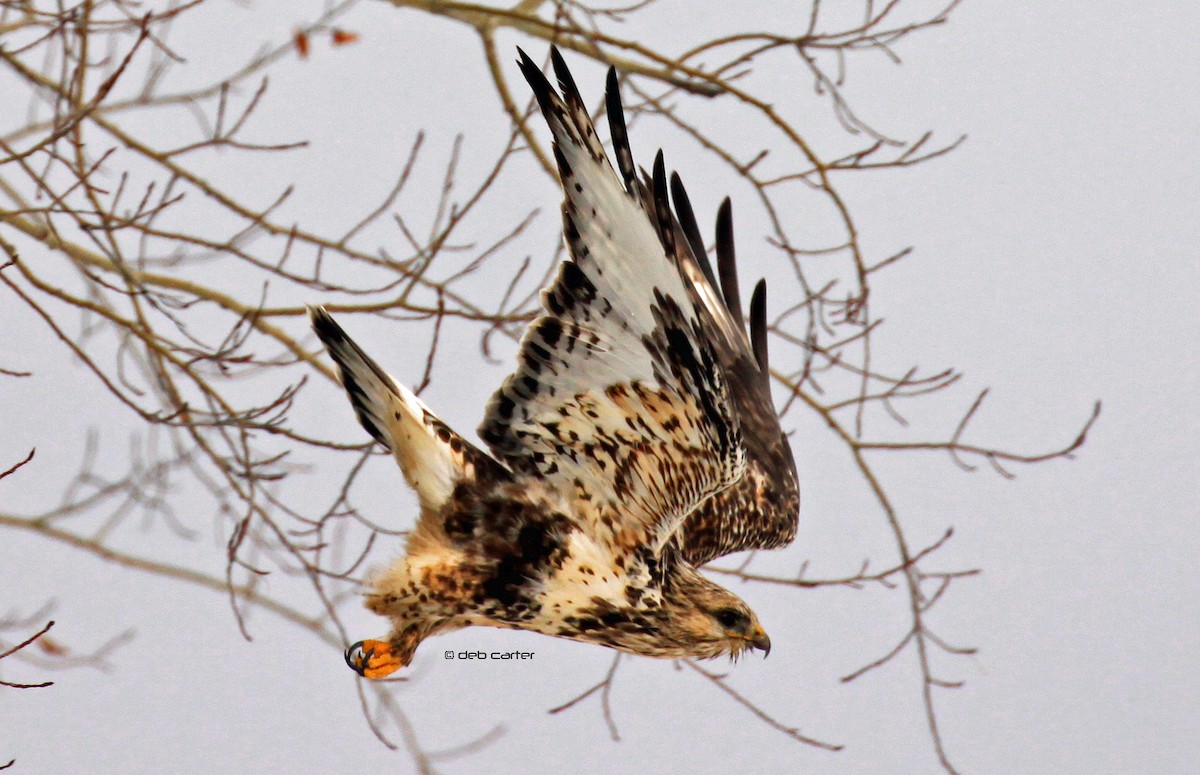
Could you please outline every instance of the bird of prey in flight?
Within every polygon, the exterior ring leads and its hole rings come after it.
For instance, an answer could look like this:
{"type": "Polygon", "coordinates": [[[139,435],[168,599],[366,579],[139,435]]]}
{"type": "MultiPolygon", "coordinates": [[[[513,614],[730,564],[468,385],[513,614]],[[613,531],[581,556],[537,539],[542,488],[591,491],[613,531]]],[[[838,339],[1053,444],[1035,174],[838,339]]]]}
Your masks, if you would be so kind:
{"type": "Polygon", "coordinates": [[[563,190],[563,232],[570,256],[541,296],[542,309],[521,339],[516,368],[491,398],[478,433],[486,452],[448,427],[413,393],[382,370],[321,307],[312,309],[312,324],[333,359],[362,426],[392,452],[421,505],[405,554],[370,579],[366,607],[392,621],[389,636],[355,643],[345,654],[348,664],[367,678],[382,678],[410,664],[420,643],[430,636],[472,625],[518,628],[660,658],[738,656],[748,649],[770,650],[770,639],[746,602],[698,572],[703,563],[735,551],[785,547],[796,533],[799,498],[794,460],[770,397],[764,282],[758,282],[744,317],[737,282],[729,200],[717,213],[714,271],[682,183],[675,173],[668,180],[660,151],[650,173],[637,171],[630,148],[615,71],[608,73],[606,110],[617,169],[611,164],[564,59],[551,50],[557,90],[523,51],[519,63],[549,126],[563,190]]]}

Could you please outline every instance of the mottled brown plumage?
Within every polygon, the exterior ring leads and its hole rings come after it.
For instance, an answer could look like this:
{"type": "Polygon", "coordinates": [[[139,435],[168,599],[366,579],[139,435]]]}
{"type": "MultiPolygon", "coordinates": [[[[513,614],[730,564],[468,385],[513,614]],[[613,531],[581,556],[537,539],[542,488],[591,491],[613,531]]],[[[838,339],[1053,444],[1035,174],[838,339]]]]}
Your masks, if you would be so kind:
{"type": "Polygon", "coordinates": [[[404,557],[371,579],[367,606],[394,622],[388,640],[357,643],[347,654],[348,663],[367,677],[381,677],[409,664],[423,638],[469,625],[514,627],[657,657],[716,657],[771,646],[754,613],[742,600],[697,572],[698,565],[730,552],[787,545],[795,535],[799,494],[792,456],[771,402],[766,348],[765,289],[760,281],[750,304],[749,333],[740,308],[728,200],[718,214],[716,274],[708,261],[689,200],[677,175],[668,184],[661,152],[651,174],[637,177],[613,71],[608,75],[608,115],[620,176],[613,170],[563,58],[551,51],[561,95],[522,51],[520,65],[549,124],[564,191],[564,237],[571,256],[542,296],[543,313],[527,328],[514,370],[490,401],[479,433],[491,456],[464,440],[366,356],[322,309],[313,310],[313,325],[337,365],[363,427],[392,451],[422,505],[404,557]]]}

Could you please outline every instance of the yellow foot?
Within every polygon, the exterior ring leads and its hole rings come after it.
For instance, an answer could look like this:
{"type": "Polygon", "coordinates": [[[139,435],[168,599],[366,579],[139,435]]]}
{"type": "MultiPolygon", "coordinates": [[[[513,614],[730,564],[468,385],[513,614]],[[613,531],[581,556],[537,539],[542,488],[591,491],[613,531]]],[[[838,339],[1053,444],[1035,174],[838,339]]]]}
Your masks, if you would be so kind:
{"type": "Polygon", "coordinates": [[[374,640],[365,640],[354,644],[345,652],[345,659],[348,665],[358,673],[363,676],[370,679],[378,679],[386,677],[404,666],[399,656],[394,652],[388,643],[374,640]]]}

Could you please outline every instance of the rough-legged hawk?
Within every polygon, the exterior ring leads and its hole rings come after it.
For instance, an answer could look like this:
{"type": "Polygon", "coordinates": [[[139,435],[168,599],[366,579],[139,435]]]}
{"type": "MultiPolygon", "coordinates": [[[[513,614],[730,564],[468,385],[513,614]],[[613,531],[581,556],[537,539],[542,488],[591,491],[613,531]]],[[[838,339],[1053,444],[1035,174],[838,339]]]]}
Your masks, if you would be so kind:
{"type": "Polygon", "coordinates": [[[763,281],[753,291],[747,328],[738,297],[729,200],[718,210],[715,274],[678,175],[667,181],[661,152],[651,174],[636,174],[614,70],[607,75],[607,115],[619,173],[613,170],[571,75],[557,51],[551,53],[561,95],[522,51],[519,62],[552,132],[554,151],[565,192],[562,223],[570,256],[542,296],[543,311],[522,338],[517,367],[491,399],[479,432],[491,455],[467,442],[368,357],[322,308],[312,310],[313,327],[336,362],[360,422],[373,437],[391,450],[420,501],[420,516],[407,542],[407,554],[372,579],[366,607],[393,620],[387,639],[362,641],[347,650],[347,663],[367,678],[381,678],[410,663],[419,644],[431,635],[473,625],[519,628],[649,656],[708,658],[770,648],[770,641],[747,603],[699,573],[696,567],[727,552],[785,546],[796,535],[798,492],[794,461],[770,399],[763,281]]]}

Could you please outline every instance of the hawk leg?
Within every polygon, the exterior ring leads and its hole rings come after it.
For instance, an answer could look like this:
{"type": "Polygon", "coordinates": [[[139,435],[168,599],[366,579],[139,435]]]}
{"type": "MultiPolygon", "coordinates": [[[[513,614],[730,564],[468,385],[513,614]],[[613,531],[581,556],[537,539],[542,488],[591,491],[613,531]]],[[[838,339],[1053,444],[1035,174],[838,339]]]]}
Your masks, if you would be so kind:
{"type": "Polygon", "coordinates": [[[387,677],[405,665],[399,653],[393,650],[389,643],[375,640],[365,640],[354,644],[345,652],[345,659],[348,665],[360,675],[370,679],[378,679],[387,677]]]}

